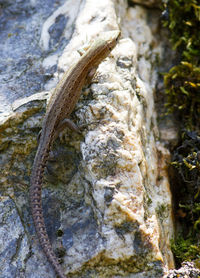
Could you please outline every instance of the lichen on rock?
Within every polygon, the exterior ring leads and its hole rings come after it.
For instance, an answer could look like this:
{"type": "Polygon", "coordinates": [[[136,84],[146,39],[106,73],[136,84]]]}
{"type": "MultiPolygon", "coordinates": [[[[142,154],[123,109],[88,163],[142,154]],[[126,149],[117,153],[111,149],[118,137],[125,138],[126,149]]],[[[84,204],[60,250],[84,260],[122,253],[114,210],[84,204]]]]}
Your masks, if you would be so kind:
{"type": "MultiPolygon", "coordinates": [[[[9,108],[3,119],[1,138],[1,166],[6,166],[1,177],[1,190],[2,198],[13,198],[15,207],[23,225],[22,235],[28,238],[29,251],[18,241],[23,254],[22,263],[18,259],[18,252],[16,258],[20,262],[16,269],[28,277],[55,277],[54,273],[42,252],[35,234],[29,209],[28,190],[30,173],[37,143],[36,138],[40,128],[46,102],[58,78],[79,56],[77,50],[86,41],[97,36],[99,32],[120,28],[122,32],[121,40],[110,56],[101,63],[92,82],[83,89],[83,93],[72,115],[73,120],[83,127],[82,136],[71,131],[64,132],[55,143],[46,170],[43,191],[43,209],[48,233],[53,246],[60,258],[63,268],[69,277],[163,277],[167,270],[174,266],[173,257],[170,248],[170,239],[173,234],[172,207],[166,163],[169,159],[169,153],[159,141],[154,102],[154,92],[158,76],[156,68],[157,58],[161,57],[162,47],[154,34],[158,24],[155,17],[149,26],[150,10],[137,6],[128,8],[125,2],[112,0],[89,1],[61,1],[60,7],[56,1],[54,7],[50,5],[41,24],[41,10],[36,6],[31,10],[38,30],[37,47],[31,44],[38,56],[32,55],[35,60],[35,66],[40,65],[40,73],[43,77],[39,87],[28,93],[23,90],[9,99],[9,108]],[[43,88],[49,92],[42,93],[43,88]]],[[[8,268],[2,269],[0,275],[14,277],[8,268]]],[[[5,11],[18,6],[10,4],[4,7],[5,11]]],[[[27,69],[20,75],[28,81],[27,69]]],[[[16,88],[21,87],[20,76],[16,88]]],[[[2,251],[8,245],[2,243],[2,251]]],[[[2,212],[2,217],[7,221],[5,216],[2,212]]],[[[26,33],[22,33],[26,38],[26,33]]]]}

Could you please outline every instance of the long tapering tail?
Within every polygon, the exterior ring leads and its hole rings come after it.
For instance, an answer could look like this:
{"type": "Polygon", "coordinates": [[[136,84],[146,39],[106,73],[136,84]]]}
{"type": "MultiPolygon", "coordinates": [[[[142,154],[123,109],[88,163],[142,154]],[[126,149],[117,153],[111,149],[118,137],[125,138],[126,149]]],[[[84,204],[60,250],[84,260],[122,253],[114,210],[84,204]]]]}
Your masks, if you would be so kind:
{"type": "Polygon", "coordinates": [[[54,268],[56,272],[59,276],[61,278],[65,278],[67,277],[63,272],[61,268],[57,258],[55,255],[47,233],[44,221],[42,205],[42,199],[41,195],[42,191],[42,183],[43,179],[44,169],[46,167],[47,159],[49,152],[47,147],[46,149],[42,151],[44,152],[37,152],[34,162],[31,178],[30,195],[30,201],[32,214],[36,231],[38,237],[43,250],[49,261],[54,268]],[[41,153],[44,154],[40,157],[41,153]]]}

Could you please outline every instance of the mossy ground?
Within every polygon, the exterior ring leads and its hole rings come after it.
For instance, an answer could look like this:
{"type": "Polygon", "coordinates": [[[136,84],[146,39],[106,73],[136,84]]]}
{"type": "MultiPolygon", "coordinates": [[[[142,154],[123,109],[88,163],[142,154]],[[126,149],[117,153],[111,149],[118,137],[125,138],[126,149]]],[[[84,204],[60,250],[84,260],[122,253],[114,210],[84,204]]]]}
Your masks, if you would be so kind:
{"type": "Polygon", "coordinates": [[[176,259],[178,263],[188,260],[193,260],[198,268],[200,265],[200,127],[199,123],[200,107],[200,0],[169,0],[165,5],[164,16],[165,14],[164,26],[168,27],[173,48],[177,50],[177,64],[172,67],[169,72],[164,74],[164,82],[168,101],[166,106],[169,112],[173,112],[179,120],[180,124],[180,138],[179,143],[173,151],[173,157],[172,162],[174,181],[175,203],[175,214],[179,224],[179,233],[174,241],[172,241],[172,248],[176,259]]]}

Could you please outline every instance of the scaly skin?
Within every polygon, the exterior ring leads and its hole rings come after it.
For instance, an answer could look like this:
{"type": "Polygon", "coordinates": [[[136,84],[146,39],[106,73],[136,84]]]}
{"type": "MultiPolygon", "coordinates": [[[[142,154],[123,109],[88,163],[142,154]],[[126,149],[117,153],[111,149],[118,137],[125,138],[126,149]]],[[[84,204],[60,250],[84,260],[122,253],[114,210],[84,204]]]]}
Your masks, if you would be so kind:
{"type": "Polygon", "coordinates": [[[30,201],[32,214],[37,235],[44,252],[60,278],[65,278],[67,277],[63,272],[56,256],[55,255],[48,237],[44,221],[41,196],[43,177],[51,146],[56,137],[58,132],[62,126],[63,120],[69,117],[75,106],[80,96],[81,90],[86,81],[88,75],[100,64],[102,60],[108,56],[110,52],[115,46],[119,37],[120,33],[119,31],[104,32],[96,41],[94,41],[86,52],[72,68],[64,74],[54,91],[43,122],[39,145],[37,151],[32,169],[30,191],[30,201]]]}

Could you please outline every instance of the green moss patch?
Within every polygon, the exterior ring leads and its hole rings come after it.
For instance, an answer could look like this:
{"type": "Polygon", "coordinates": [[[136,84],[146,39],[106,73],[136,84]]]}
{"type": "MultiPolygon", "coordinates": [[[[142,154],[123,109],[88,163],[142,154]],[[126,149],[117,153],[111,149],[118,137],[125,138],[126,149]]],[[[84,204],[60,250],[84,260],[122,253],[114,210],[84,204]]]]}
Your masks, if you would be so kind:
{"type": "Polygon", "coordinates": [[[163,25],[169,29],[170,39],[173,47],[177,52],[177,62],[168,72],[164,74],[164,81],[167,97],[167,102],[166,107],[171,114],[173,111],[180,123],[180,139],[178,144],[173,151],[173,159],[172,164],[173,170],[173,185],[175,205],[175,215],[178,222],[178,236],[172,242],[172,249],[178,263],[188,260],[193,261],[198,265],[200,261],[200,174],[200,123],[199,119],[200,115],[200,4],[199,0],[168,0],[165,9],[166,18],[163,25]]]}

